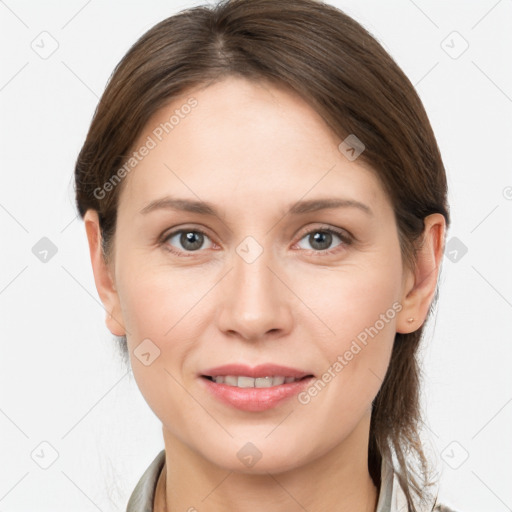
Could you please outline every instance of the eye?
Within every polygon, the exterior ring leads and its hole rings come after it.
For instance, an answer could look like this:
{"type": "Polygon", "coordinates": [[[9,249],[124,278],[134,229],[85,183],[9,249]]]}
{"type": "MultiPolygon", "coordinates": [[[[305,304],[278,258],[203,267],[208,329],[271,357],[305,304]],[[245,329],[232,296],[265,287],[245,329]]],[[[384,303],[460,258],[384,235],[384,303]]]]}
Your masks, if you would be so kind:
{"type": "MultiPolygon", "coordinates": [[[[337,252],[352,243],[352,237],[345,231],[332,228],[316,228],[305,233],[297,244],[300,248],[322,254],[329,254],[337,252]],[[333,242],[337,237],[341,242],[332,249],[331,248],[333,242]],[[300,245],[303,240],[310,244],[310,248],[300,245]]],[[[188,255],[201,250],[211,248],[214,244],[206,233],[200,229],[196,228],[186,228],[178,230],[172,232],[162,238],[162,243],[166,249],[175,254],[182,255],[189,253],[188,255]]]]}
{"type": "Polygon", "coordinates": [[[312,250],[316,252],[322,252],[328,254],[338,251],[340,246],[346,246],[352,243],[351,237],[343,231],[331,228],[319,228],[308,231],[298,244],[301,248],[308,250],[312,250]],[[335,238],[338,238],[341,242],[333,250],[329,250],[335,238]],[[311,248],[306,247],[301,247],[300,243],[302,240],[306,240],[306,242],[310,244],[311,248]]]}
{"type": "Polygon", "coordinates": [[[175,253],[188,252],[196,252],[201,249],[210,248],[211,246],[211,240],[210,242],[210,246],[204,247],[205,240],[210,240],[206,233],[201,230],[196,228],[192,229],[183,229],[175,231],[164,237],[162,241],[170,251],[175,253]],[[177,250],[173,250],[177,246],[177,250]]]}

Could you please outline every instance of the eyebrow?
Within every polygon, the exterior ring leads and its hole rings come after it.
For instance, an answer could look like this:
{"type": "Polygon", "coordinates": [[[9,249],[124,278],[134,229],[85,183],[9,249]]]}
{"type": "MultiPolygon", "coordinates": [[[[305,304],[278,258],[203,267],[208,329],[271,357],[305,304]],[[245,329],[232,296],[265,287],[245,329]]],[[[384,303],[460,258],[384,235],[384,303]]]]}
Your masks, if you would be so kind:
{"type": "MultiPolygon", "coordinates": [[[[152,201],[139,211],[144,215],[156,210],[165,209],[169,209],[213,216],[219,216],[219,214],[214,206],[210,203],[204,201],[176,198],[167,196],[152,201]]],[[[375,215],[369,206],[356,200],[341,198],[323,198],[321,199],[303,200],[295,203],[288,207],[288,214],[296,215],[314,212],[321,210],[339,208],[355,208],[360,210],[369,215],[375,215]]]]}

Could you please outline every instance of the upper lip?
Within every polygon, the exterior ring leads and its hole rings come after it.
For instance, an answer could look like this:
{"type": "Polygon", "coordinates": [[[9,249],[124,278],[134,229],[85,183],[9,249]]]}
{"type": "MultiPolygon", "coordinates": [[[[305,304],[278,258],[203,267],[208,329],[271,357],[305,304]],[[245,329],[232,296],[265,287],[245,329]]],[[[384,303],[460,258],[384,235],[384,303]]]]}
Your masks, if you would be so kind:
{"type": "Polygon", "coordinates": [[[212,377],[232,375],[237,376],[246,376],[254,378],[272,376],[276,376],[293,377],[299,379],[308,376],[313,376],[312,372],[303,371],[299,369],[268,363],[252,367],[242,364],[228,364],[208,369],[201,372],[201,376],[208,376],[212,377]]]}

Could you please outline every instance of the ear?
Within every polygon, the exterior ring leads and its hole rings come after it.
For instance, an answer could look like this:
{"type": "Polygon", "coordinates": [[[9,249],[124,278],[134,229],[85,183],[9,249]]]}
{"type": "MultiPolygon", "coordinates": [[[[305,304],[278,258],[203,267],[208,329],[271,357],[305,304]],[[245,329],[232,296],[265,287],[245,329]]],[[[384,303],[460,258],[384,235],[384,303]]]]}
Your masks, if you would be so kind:
{"type": "Polygon", "coordinates": [[[402,309],[397,316],[396,330],[400,333],[406,333],[413,332],[421,327],[427,315],[436,290],[437,282],[442,258],[444,251],[444,244],[446,225],[444,216],[438,212],[424,218],[424,229],[420,247],[418,251],[415,271],[409,270],[405,271],[402,293],[402,309]],[[413,318],[412,323],[407,320],[413,318]]]}
{"type": "Polygon", "coordinates": [[[112,276],[112,271],[110,267],[106,262],[101,247],[101,234],[99,222],[98,212],[92,209],[88,209],[84,216],[84,220],[85,228],[88,240],[90,255],[96,288],[106,311],[106,324],[111,333],[118,336],[122,336],[126,334],[124,325],[122,319],[119,297],[112,276]]]}

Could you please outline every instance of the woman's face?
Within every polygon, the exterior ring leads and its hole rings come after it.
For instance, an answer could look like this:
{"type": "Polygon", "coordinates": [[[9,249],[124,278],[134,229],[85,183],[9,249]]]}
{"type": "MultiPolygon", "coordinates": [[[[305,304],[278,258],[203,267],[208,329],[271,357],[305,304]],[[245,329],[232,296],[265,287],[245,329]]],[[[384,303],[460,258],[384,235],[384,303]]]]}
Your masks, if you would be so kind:
{"type": "MultiPolygon", "coordinates": [[[[283,471],[309,462],[340,445],[359,430],[368,430],[371,406],[387,370],[408,279],[402,264],[397,229],[391,205],[379,181],[367,167],[338,148],[340,142],[314,110],[288,90],[272,85],[231,78],[192,92],[164,107],[151,119],[135,145],[137,165],[127,174],[119,203],[113,270],[117,301],[112,311],[126,333],[134,376],[142,394],[163,425],[164,435],[181,443],[203,458],[226,469],[248,472],[283,471]],[[248,392],[206,380],[210,369],[228,364],[241,364],[251,368],[267,364],[282,365],[316,377],[298,384],[275,384],[278,388],[248,392]],[[322,209],[315,201],[346,200],[345,204],[322,209]],[[274,390],[292,389],[291,395],[277,401],[274,390]],[[261,457],[252,468],[245,456],[261,457]],[[192,205],[207,202],[211,210],[192,205]]],[[[244,376],[243,370],[230,369],[221,372],[244,376]]],[[[253,383],[241,378],[238,384],[253,383]]]]}

